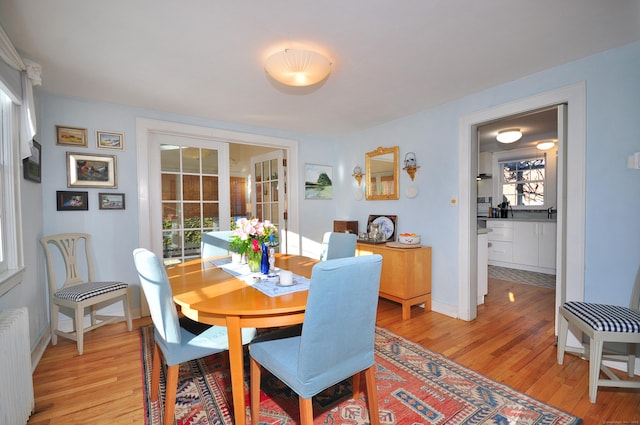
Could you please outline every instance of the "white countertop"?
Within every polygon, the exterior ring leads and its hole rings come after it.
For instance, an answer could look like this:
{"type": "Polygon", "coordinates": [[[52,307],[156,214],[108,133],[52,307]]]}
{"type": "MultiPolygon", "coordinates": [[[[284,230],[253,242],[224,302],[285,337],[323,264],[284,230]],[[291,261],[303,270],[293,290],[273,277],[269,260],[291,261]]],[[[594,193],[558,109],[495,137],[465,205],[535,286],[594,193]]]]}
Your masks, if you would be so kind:
{"type": "Polygon", "coordinates": [[[539,217],[522,217],[514,216],[516,217],[501,218],[479,217],[478,216],[478,220],[495,221],[515,221],[538,222],[548,222],[553,223],[557,222],[557,218],[551,218],[551,219],[539,217]]]}

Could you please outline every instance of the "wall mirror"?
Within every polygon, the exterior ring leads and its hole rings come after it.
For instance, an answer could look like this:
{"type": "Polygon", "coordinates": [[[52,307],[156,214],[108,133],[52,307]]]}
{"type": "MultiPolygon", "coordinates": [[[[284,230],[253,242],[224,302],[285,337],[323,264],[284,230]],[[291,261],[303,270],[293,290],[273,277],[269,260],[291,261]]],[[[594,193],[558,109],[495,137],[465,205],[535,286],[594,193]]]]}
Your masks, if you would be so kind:
{"type": "Polygon", "coordinates": [[[365,167],[366,175],[366,200],[395,200],[399,199],[398,152],[398,146],[387,148],[378,147],[375,151],[366,153],[366,163],[365,167]]]}

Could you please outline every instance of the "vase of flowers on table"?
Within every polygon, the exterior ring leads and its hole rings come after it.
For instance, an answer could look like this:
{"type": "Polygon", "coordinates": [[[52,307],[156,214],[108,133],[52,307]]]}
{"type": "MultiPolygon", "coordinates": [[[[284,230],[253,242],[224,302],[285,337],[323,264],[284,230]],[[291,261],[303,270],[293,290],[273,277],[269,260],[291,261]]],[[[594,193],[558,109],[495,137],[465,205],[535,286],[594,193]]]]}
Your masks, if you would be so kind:
{"type": "Polygon", "coordinates": [[[251,219],[242,218],[237,221],[229,241],[230,250],[237,253],[246,255],[248,264],[252,272],[259,272],[261,263],[263,249],[263,245],[274,241],[277,235],[277,229],[275,225],[268,220],[261,221],[255,218],[251,219]]]}

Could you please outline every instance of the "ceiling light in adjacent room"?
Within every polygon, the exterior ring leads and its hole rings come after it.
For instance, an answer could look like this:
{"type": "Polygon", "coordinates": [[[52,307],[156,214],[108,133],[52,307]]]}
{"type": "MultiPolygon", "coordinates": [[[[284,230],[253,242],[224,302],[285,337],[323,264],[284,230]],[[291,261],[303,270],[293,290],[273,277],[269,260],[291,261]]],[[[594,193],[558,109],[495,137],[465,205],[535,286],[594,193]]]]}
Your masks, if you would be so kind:
{"type": "Polygon", "coordinates": [[[506,130],[499,131],[499,132],[496,138],[498,142],[506,144],[516,142],[522,138],[522,132],[518,129],[510,129],[506,130]]]}
{"type": "Polygon", "coordinates": [[[541,141],[536,144],[536,148],[540,150],[548,150],[554,147],[555,145],[555,140],[551,139],[547,140],[545,140],[541,141]]]}
{"type": "Polygon", "coordinates": [[[307,50],[286,49],[270,56],[265,63],[265,69],[268,74],[276,80],[283,84],[291,86],[308,86],[313,85],[325,79],[331,71],[331,63],[328,58],[319,53],[313,51],[307,50]]]}

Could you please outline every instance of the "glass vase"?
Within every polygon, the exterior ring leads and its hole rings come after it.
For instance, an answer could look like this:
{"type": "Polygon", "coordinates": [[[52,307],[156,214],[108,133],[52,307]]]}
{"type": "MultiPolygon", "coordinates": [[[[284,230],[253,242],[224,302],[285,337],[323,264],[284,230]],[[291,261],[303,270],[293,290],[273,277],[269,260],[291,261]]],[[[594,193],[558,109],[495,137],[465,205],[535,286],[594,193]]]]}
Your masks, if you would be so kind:
{"type": "Polygon", "coordinates": [[[264,243],[262,243],[261,246],[262,253],[261,257],[261,261],[260,270],[262,274],[268,275],[269,273],[269,254],[267,245],[264,243]]]}
{"type": "Polygon", "coordinates": [[[256,252],[251,249],[250,249],[248,253],[248,258],[247,262],[249,266],[251,272],[256,273],[254,272],[259,272],[261,268],[261,261],[262,253],[260,250],[256,252]]]}

